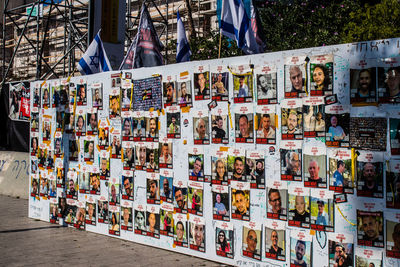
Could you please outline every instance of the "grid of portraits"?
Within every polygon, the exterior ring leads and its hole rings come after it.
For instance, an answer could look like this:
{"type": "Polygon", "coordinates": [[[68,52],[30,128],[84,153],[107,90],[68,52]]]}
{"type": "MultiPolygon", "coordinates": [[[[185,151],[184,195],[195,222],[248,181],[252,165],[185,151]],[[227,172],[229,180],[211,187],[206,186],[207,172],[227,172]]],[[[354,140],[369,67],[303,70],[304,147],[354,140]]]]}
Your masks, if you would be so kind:
{"type": "Polygon", "coordinates": [[[105,74],[97,81],[84,77],[31,83],[30,198],[46,204],[43,217],[51,222],[128,239],[150,244],[169,244],[171,249],[198,256],[212,255],[218,261],[234,264],[234,260],[246,259],[250,261],[297,266],[317,266],[322,257],[326,266],[363,266],[370,263],[381,266],[386,258],[400,259],[400,121],[398,109],[400,94],[400,64],[395,60],[383,59],[350,61],[347,71],[349,104],[338,99],[334,54],[287,57],[279,64],[225,66],[197,65],[193,71],[141,79],[132,79],[132,73],[105,74]],[[375,104],[379,109],[371,113],[359,106],[375,104]]]}

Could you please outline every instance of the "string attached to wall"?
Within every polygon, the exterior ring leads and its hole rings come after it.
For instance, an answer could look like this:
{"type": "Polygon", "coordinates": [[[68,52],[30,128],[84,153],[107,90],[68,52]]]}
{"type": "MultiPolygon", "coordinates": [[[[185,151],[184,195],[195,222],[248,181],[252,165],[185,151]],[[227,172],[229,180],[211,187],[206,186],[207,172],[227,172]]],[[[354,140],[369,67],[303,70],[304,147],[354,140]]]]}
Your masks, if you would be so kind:
{"type": "Polygon", "coordinates": [[[341,215],[344,219],[346,221],[351,225],[354,226],[356,226],[356,224],[349,221],[347,218],[340,209],[338,205],[339,204],[335,204],[335,206],[341,215]]]}
{"type": "Polygon", "coordinates": [[[356,172],[356,164],[357,158],[359,154],[358,151],[357,153],[353,147],[351,150],[351,163],[352,173],[351,177],[353,186],[354,184],[356,172]]]}
{"type": "Polygon", "coordinates": [[[233,129],[233,125],[232,120],[230,105],[231,105],[229,101],[228,104],[228,115],[231,129],[233,129]]]}
{"type": "MultiPolygon", "coordinates": [[[[308,76],[308,72],[309,71],[305,71],[305,80],[303,85],[304,91],[305,91],[307,96],[309,96],[309,91],[307,89],[307,85],[309,77],[308,76]]],[[[305,60],[305,68],[306,70],[308,69],[309,61],[310,63],[310,58],[308,57],[306,57],[305,60]]]]}

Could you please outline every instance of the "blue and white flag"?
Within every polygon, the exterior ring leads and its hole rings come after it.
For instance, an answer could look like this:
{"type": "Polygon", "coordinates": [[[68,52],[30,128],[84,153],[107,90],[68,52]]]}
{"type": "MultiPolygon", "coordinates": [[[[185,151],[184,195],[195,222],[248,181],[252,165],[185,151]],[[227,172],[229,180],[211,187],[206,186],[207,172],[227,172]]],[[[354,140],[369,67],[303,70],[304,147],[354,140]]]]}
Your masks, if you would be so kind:
{"type": "Polygon", "coordinates": [[[247,54],[255,54],[263,52],[263,44],[257,43],[255,31],[254,33],[253,29],[254,27],[251,22],[246,12],[242,0],[223,0],[222,7],[221,26],[221,34],[222,34],[231,39],[236,40],[237,46],[243,50],[247,54]]]}
{"type": "Polygon", "coordinates": [[[103,46],[100,36],[100,29],[81,59],[78,64],[78,69],[82,75],[96,74],[95,73],[111,71],[112,69],[109,61],[103,46]]]}
{"type": "Polygon", "coordinates": [[[187,39],[183,22],[178,11],[177,14],[177,45],[176,62],[178,63],[183,62],[190,61],[191,52],[189,44],[187,39]]]}

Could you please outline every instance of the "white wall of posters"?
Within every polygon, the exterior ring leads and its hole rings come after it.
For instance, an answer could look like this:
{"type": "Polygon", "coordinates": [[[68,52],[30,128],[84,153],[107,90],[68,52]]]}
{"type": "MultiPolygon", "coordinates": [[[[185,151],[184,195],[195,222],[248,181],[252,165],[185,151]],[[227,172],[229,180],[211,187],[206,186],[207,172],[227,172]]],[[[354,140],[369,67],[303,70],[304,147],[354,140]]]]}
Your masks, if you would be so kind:
{"type": "Polygon", "coordinates": [[[279,52],[257,55],[187,63],[55,80],[31,82],[31,166],[29,184],[29,217],[233,265],[288,266],[367,266],[371,262],[378,266],[400,266],[400,66],[400,38],[279,52]]]}

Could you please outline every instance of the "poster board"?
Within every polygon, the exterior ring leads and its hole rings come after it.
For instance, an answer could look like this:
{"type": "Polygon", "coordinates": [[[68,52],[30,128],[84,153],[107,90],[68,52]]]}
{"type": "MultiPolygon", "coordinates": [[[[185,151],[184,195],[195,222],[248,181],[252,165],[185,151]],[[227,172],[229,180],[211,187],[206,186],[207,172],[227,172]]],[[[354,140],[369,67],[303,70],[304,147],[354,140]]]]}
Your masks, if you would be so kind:
{"type": "MultiPolygon", "coordinates": [[[[65,225],[69,206],[73,212],[91,198],[90,203],[97,203],[97,223],[83,226],[88,231],[94,232],[232,265],[282,266],[301,261],[295,254],[303,239],[314,244],[307,247],[306,263],[327,266],[332,259],[326,231],[313,231],[309,223],[302,224],[303,228],[288,225],[289,220],[278,220],[285,225],[285,261],[266,258],[266,248],[271,246],[270,234],[261,232],[267,227],[271,229],[275,219],[267,217],[268,204],[286,199],[287,212],[298,215],[297,221],[301,221],[303,212],[310,214],[318,221],[318,200],[312,205],[307,204],[312,196],[309,189],[304,187],[305,179],[318,169],[337,170],[339,175],[354,174],[345,178],[356,185],[356,154],[365,148],[358,143],[351,152],[353,172],[342,172],[339,158],[332,167],[327,159],[325,168],[321,168],[323,160],[306,160],[307,165],[303,166],[304,154],[314,155],[304,147],[326,147],[324,135],[309,135],[305,138],[302,112],[303,102],[301,98],[309,92],[324,98],[325,105],[344,105],[353,118],[388,118],[400,116],[398,103],[380,103],[376,96],[376,105],[370,106],[373,93],[364,104],[359,94],[356,103],[351,104],[351,87],[357,83],[351,72],[352,67],[367,59],[369,68],[377,67],[379,59],[399,56],[400,38],[388,40],[330,46],[214,60],[186,63],[118,72],[111,72],[73,78],[62,88],[69,97],[62,106],[36,106],[32,98],[31,108],[41,114],[35,136],[39,144],[38,152],[31,154],[31,162],[38,162],[37,170],[32,167],[29,182],[29,217],[46,221],[51,221],[50,212],[58,202],[59,223],[65,225]],[[239,97],[242,75],[248,89],[258,88],[254,74],[268,67],[276,72],[276,95],[277,101],[258,101],[257,90],[252,90],[252,97],[239,97]],[[304,61],[305,55],[314,59],[323,56],[334,63],[329,65],[333,70],[331,84],[321,92],[310,78],[312,68],[304,61]],[[210,185],[219,169],[212,156],[226,157],[225,172],[232,173],[222,191],[230,193],[219,202],[216,198],[218,190],[210,185]],[[62,162],[66,180],[57,187],[56,202],[49,197],[41,180],[57,170],[53,161],[62,162]],[[184,82],[192,103],[186,106],[174,101],[165,109],[164,79],[174,83],[172,97],[182,97],[174,81],[184,82]],[[229,71],[220,81],[227,91],[220,97],[199,95],[199,73],[205,73],[205,88],[210,88],[218,77],[213,73],[229,71]],[[283,188],[294,190],[291,197],[270,199],[271,181],[282,181],[286,184],[283,188]],[[291,65],[302,65],[301,93],[290,92],[291,65]],[[274,130],[275,138],[273,143],[257,142],[256,129],[274,130]],[[225,130],[224,143],[214,143],[210,136],[220,120],[225,130]],[[139,224],[149,226],[138,232],[122,228],[123,212],[128,207],[126,218],[133,221],[133,229],[139,224]],[[297,180],[283,181],[281,168],[301,170],[297,180]],[[86,129],[93,126],[84,115],[93,113],[93,108],[97,108],[98,133],[86,129]],[[297,158],[290,154],[282,159],[280,152],[284,145],[296,144],[297,158]],[[273,120],[261,120],[259,105],[269,104],[273,120]],[[80,172],[88,173],[90,190],[79,190],[80,172]],[[264,162],[259,158],[247,161],[246,154],[251,151],[262,151],[264,162]],[[55,125],[57,112],[64,112],[63,128],[43,126],[55,125]],[[264,175],[266,188],[250,186],[251,180],[264,179],[257,175],[264,175]],[[62,140],[62,153],[54,154],[56,136],[62,140]],[[250,244],[258,241],[256,257],[249,257],[250,244]],[[216,203],[221,211],[225,204],[226,216],[213,216],[216,203]],[[227,240],[217,240],[216,229],[223,229],[227,240]],[[224,107],[220,112],[226,119],[216,120],[214,109],[224,107]],[[296,131],[294,140],[282,140],[282,136],[296,131]],[[133,198],[124,198],[122,193],[131,191],[133,198]],[[255,239],[250,230],[252,227],[259,231],[255,239]],[[153,228],[162,230],[155,239],[153,228]],[[292,112],[290,103],[294,103],[298,111],[292,112]],[[159,146],[152,135],[158,132],[159,146]],[[130,89],[124,82],[133,79],[130,89]],[[299,187],[304,189],[300,196],[296,191],[299,187]],[[124,118],[132,118],[124,127],[124,118]],[[133,177],[132,183],[121,177],[133,177]],[[215,71],[212,66],[224,66],[215,71]],[[161,159],[169,164],[160,165],[161,159]],[[133,142],[128,131],[132,130],[133,142]],[[175,208],[175,214],[167,213],[175,208]],[[138,210],[142,216],[135,216],[138,210]]],[[[359,247],[357,233],[362,231],[362,218],[357,215],[357,210],[375,209],[382,206],[382,231],[387,210],[386,205],[387,185],[382,185],[382,197],[374,199],[357,196],[357,187],[353,193],[343,194],[329,190],[328,174],[319,173],[316,178],[325,178],[318,190],[318,196],[327,195],[336,202],[333,206],[321,206],[330,227],[313,227],[320,229],[329,229],[341,243],[339,232],[353,237],[352,251],[359,247]],[[369,202],[377,206],[371,208],[369,202]]],[[[385,140],[387,149],[384,153],[380,142],[369,144],[366,150],[381,151],[383,163],[400,158],[391,154],[389,134],[383,139],[380,132],[379,140],[385,140]]],[[[384,254],[385,247],[371,248],[387,266],[395,266],[400,262],[384,254]]],[[[358,123],[356,129],[349,128],[351,135],[371,138],[373,133],[358,123]]],[[[307,123],[322,126],[321,117],[307,108],[307,123]]],[[[35,88],[41,88],[43,81],[31,82],[31,95],[35,88]]],[[[318,153],[324,157],[341,158],[330,151],[318,153]]],[[[46,84],[66,84],[64,79],[47,81],[46,84]]],[[[325,127],[336,127],[335,123],[325,121],[325,127]]],[[[318,60],[314,60],[313,71],[316,71],[318,60]]],[[[340,129],[333,133],[340,135],[340,129]]]]}

